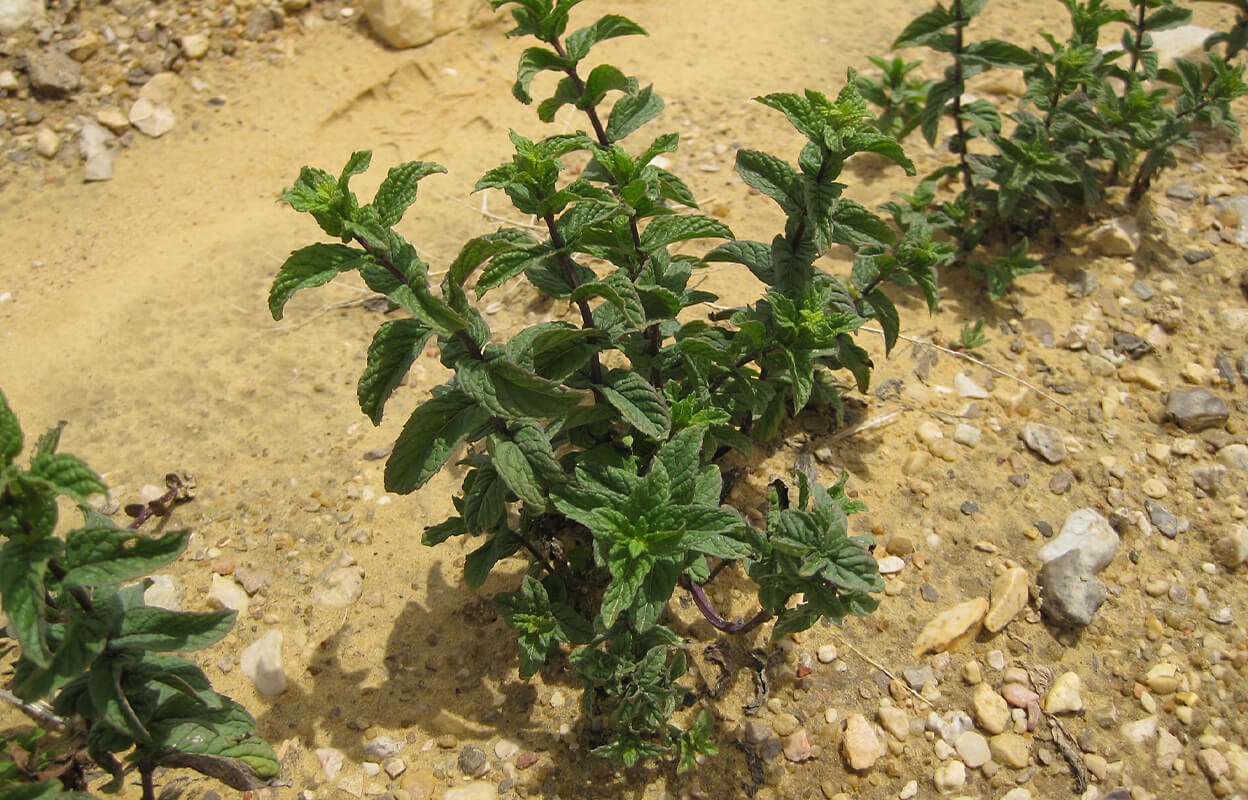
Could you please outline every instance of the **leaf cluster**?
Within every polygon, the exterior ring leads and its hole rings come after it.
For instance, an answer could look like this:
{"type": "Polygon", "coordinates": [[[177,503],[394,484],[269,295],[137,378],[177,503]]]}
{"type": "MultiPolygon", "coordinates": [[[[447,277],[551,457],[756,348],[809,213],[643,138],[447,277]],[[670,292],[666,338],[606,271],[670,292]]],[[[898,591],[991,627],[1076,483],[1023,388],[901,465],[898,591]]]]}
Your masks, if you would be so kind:
{"type": "MultiPolygon", "coordinates": [[[[1052,225],[1056,214],[1067,209],[1084,212],[1101,200],[1106,186],[1127,182],[1129,200],[1137,202],[1162,170],[1175,165],[1175,147],[1194,146],[1193,131],[1200,126],[1237,132],[1229,102],[1247,93],[1242,66],[1231,66],[1228,59],[1244,45],[1243,22],[1232,32],[1211,37],[1205,48],[1226,45],[1223,56],[1209,51],[1205,64],[1177,59],[1174,68],[1160,69],[1152,34],[1187,23],[1192,13],[1171,0],[1130,0],[1130,11],[1112,8],[1102,0],[1062,0],[1070,16],[1070,31],[1065,41],[1043,32],[1046,48],[1027,48],[997,40],[971,41],[965,31],[986,0],[955,0],[949,8],[939,5],[912,21],[893,44],[897,47],[923,46],[952,59],[943,80],[931,85],[917,119],[925,139],[934,144],[942,118],[952,117],[955,131],[948,145],[959,161],[929,176],[956,178],[962,185],[957,199],[908,216],[908,220],[922,221],[960,244],[957,259],[983,280],[990,296],[998,300],[1017,276],[1041,269],[1027,254],[1027,236],[1052,225]],[[1027,86],[1016,110],[1006,114],[984,100],[964,101],[968,79],[988,69],[1019,69],[1027,86]],[[1104,28],[1122,27],[1117,49],[1100,46],[1104,28]],[[987,243],[1003,242],[1004,254],[987,243]],[[980,246],[988,255],[974,255],[980,246]]],[[[887,112],[897,107],[890,97],[877,92],[870,97],[887,112]]]]}
{"type": "MultiPolygon", "coordinates": [[[[185,550],[187,534],[178,530],[154,537],[119,527],[87,505],[87,497],[107,490],[98,475],[80,458],[57,451],[62,427],[52,428],[36,441],[26,469],[16,463],[25,442],[18,420],[0,393],[0,601],[8,621],[7,631],[19,649],[12,682],[13,693],[25,701],[49,699],[56,714],[85,722],[82,745],[93,761],[113,777],[105,791],[119,790],[125,772],[118,753],[148,777],[156,766],[187,766],[238,789],[258,788],[277,775],[278,765],[270,746],[256,735],[254,721],[241,706],[214,690],[202,670],[172,652],[205,648],[226,636],[234,621],[235,612],[182,613],[145,605],[142,577],[175,560],[185,550]],[[83,526],[58,536],[58,496],[71,500],[83,515],[83,526]]],[[[56,796],[47,783],[30,784],[21,797],[56,796]]]]}
{"type": "Polygon", "coordinates": [[[416,161],[393,168],[371,203],[361,205],[346,182],[369,162],[368,152],[355,153],[339,177],[307,167],[284,197],[342,243],[317,243],[293,252],[275,277],[269,307],[278,319],[291,294],[352,270],[409,316],[384,323],[374,337],[358,389],[361,408],[375,423],[413,362],[432,344],[453,376],[410,413],[385,468],[386,489],[403,494],[421,488],[467,444],[454,516],[427,528],[421,540],[430,546],[463,535],[476,542],[463,567],[469,588],[481,587],[498,561],[526,557],[530,568],[517,590],[495,596],[504,619],[516,632],[523,678],[563,657],[585,685],[585,709],[610,721],[608,736],[595,751],[630,765],[640,758],[672,753],[683,771],[714,750],[709,713],[683,729],[669,722],[687,696],[683,643],[662,623],[676,588],[688,590],[713,625],[740,632],[778,616],[774,636],[874,609],[870,594],[883,586],[866,541],[846,534],[846,515],[855,509],[839,489],[805,492],[802,509],[776,515],[761,532],[723,502],[722,456],[773,436],[786,417],[812,405],[838,407],[842,369],[859,389],[867,389],[872,361],[852,335],[871,320],[883,327],[889,349],[899,337],[900,312],[885,287],[917,286],[932,307],[937,300],[934,268],[952,256],[928,226],[914,225],[899,236],[884,220],[845,196],[839,178],[847,160],[860,152],[880,155],[914,172],[896,140],[881,132],[853,77],[834,99],[816,91],[756,98],[782,114],[806,140],[795,165],[761,151],[740,150],[735,165],[744,182],[778,203],[786,224],[771,242],[738,241],[723,222],[699,212],[690,188],[658,160],[678,148],[678,134],[662,133],[636,149],[621,143],[662,111],[660,95],[611,64],[587,65],[600,41],[645,33],[636,23],[613,13],[568,32],[574,0],[490,0],[495,9],[510,9],[517,35],[537,40],[521,55],[512,94],[548,122],[567,105],[583,116],[589,130],[533,139],[511,131],[512,156],[478,180],[477,191],[502,191],[517,210],[540,221],[541,234],[505,228],[468,240],[435,287],[428,266],[394,226],[416,195],[417,182],[442,168],[416,161]],[[503,341],[477,307],[490,292],[522,279],[545,296],[567,304],[570,319],[536,324],[503,341]],[[747,624],[719,618],[701,586],[735,563],[760,583],[762,610],[747,624]],[[718,299],[692,285],[697,271],[717,261],[744,265],[763,287],[755,302],[707,315],[701,307],[718,299]],[[851,275],[835,277],[815,263],[838,244],[856,254],[851,275]],[[536,101],[537,78],[548,71],[558,77],[550,96],[536,101]],[[702,255],[690,255],[688,243],[711,239],[725,242],[702,255]],[[564,163],[574,153],[586,166],[572,179],[564,163]],[[792,613],[786,604],[801,594],[807,599],[792,613]]]}

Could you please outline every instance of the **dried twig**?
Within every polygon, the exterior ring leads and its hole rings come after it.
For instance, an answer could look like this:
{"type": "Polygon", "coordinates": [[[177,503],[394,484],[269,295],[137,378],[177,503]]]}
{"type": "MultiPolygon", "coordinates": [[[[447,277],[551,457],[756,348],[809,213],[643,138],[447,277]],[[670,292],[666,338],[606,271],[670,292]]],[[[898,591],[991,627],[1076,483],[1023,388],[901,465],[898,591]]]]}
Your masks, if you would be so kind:
{"type": "Polygon", "coordinates": [[[0,699],[11,704],[36,722],[41,725],[65,729],[69,727],[69,722],[55,714],[47,704],[41,701],[30,703],[22,700],[7,690],[0,689],[0,699]]]}
{"type": "MultiPolygon", "coordinates": [[[[1070,767],[1075,783],[1075,794],[1082,794],[1089,784],[1090,774],[1081,751],[1060,720],[1054,715],[1046,711],[1040,706],[1041,711],[1045,719],[1049,724],[1054,743],[1070,767]]],[[[1025,661],[1021,661],[1022,666],[1027,672],[1037,692],[1042,695],[1046,693],[1051,682],[1051,670],[1041,669],[1025,661]]]]}
{"type": "MultiPolygon", "coordinates": [[[[1010,373],[963,352],[944,347],[934,343],[907,336],[899,333],[897,337],[913,344],[930,347],[950,355],[968,360],[1000,376],[1014,381],[1034,391],[1060,408],[1077,417],[1079,415],[1075,411],[1033,384],[1010,373]]],[[[864,326],[859,329],[884,337],[884,331],[864,326]]]]}
{"type": "Polygon", "coordinates": [[[910,406],[902,406],[883,414],[875,416],[847,429],[838,432],[830,438],[829,443],[835,443],[855,435],[893,422],[902,414],[910,410],[910,406]]]}
{"type": "Polygon", "coordinates": [[[936,705],[911,688],[905,681],[898,679],[896,675],[879,663],[863,653],[851,643],[842,636],[837,636],[840,642],[870,665],[879,670],[892,680],[902,687],[911,695],[916,699],[925,704],[930,708],[937,710],[936,705]]]}

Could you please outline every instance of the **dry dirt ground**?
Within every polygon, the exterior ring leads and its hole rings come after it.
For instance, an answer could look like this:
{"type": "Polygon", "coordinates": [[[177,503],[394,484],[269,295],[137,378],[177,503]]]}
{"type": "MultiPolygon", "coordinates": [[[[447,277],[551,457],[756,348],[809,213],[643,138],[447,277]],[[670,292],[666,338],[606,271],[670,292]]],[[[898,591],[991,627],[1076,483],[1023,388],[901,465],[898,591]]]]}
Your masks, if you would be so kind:
{"type": "MultiPolygon", "coordinates": [[[[421,547],[422,527],[443,520],[459,478],[452,469],[412,497],[385,497],[376,451],[390,445],[408,411],[445,375],[432,359],[416,366],[378,429],[357,411],[354,384],[379,315],[362,307],[363,289],[347,282],[297,296],[279,324],[266,311],[267,286],[286,253],[315,239],[316,228],[277,200],[305,163],[336,171],[353,149],[372,148],[375,168],[355,182],[366,197],[389,165],[416,158],[443,162],[450,175],[430,178],[401,228],[434,267],[448,263],[464,240],[497,226],[503,198],[469,195],[477,176],[506,157],[509,127],[536,137],[549,130],[508,95],[520,46],[496,24],[449,35],[416,50],[391,51],[352,27],[309,14],[251,57],[189,65],[170,134],[134,142],[107,183],[81,184],[74,173],[15,167],[0,194],[0,385],[29,433],[68,419],[63,445],[102,472],[123,506],[169,471],[193,474],[198,494],[171,522],[195,531],[190,553],[172,569],[186,610],[205,609],[213,574],[250,569],[268,575],[230,636],[198,659],[218,688],[245,704],[284,759],[283,785],[261,792],[271,797],[438,796],[466,782],[456,761],[469,745],[488,754],[486,781],[504,796],[587,797],[937,797],[933,774],[951,756],[931,732],[881,737],[891,751],[864,774],[850,772],[838,750],[845,717],[858,712],[874,723],[882,702],[895,702],[913,719],[970,708],[975,672],[999,690],[1010,668],[1081,676],[1084,710],[1061,717],[1096,797],[1122,785],[1136,798],[1246,794],[1238,748],[1248,743],[1244,573],[1214,563],[1212,543],[1246,513],[1243,473],[1230,472],[1215,496],[1193,485],[1190,467],[1214,464],[1214,449],[1245,440],[1243,389],[1207,376],[1218,353],[1236,362],[1248,347],[1223,312],[1242,308],[1240,245],[1205,241],[1221,223],[1203,196],[1244,194],[1246,171],[1226,142],[1193,155],[1161,182],[1189,181],[1203,199],[1156,201],[1173,212],[1179,249],[1210,248],[1215,257],[1180,274],[1150,273],[1127,258],[1100,257],[1076,235],[1054,246],[1049,272],[1023,278],[1011,299],[991,306],[957,275],[948,277],[942,311],[930,317],[914,297],[904,298],[903,332],[920,340],[954,342],[963,323],[986,318],[984,360],[1044,391],[1061,405],[994,371],[909,343],[886,358],[876,336],[860,334],[876,356],[875,386],[900,390],[864,396],[860,418],[882,423],[842,436],[818,415],[796,422],[754,473],[766,481],[812,462],[829,483],[845,468],[869,512],[853,518],[854,533],[871,533],[905,560],[876,616],[800,635],[772,668],[771,697],[758,718],[782,732],[793,717],[808,733],[817,757],[798,765],[741,741],[755,687],[748,650],[768,646],[764,633],[727,647],[732,680],[715,707],[721,754],[679,778],[668,764],[621,772],[587,754],[577,688],[555,670],[520,683],[512,640],[488,601],[520,572],[519,561],[474,594],[462,587],[457,563],[470,543],[421,547]],[[1073,636],[1045,626],[1032,604],[1004,630],[932,659],[910,653],[919,630],[942,609],[987,593],[996,569],[1013,560],[1035,577],[1041,532],[1083,506],[1122,514],[1123,549],[1103,575],[1112,595],[1092,626],[1073,636]],[[1109,350],[1114,332],[1152,333],[1160,346],[1139,363],[1159,377],[1152,386],[1089,370],[1090,353],[1064,345],[1080,325],[1109,350]],[[1185,386],[1184,371],[1225,399],[1232,416],[1214,435],[1188,436],[1163,420],[1165,390],[1185,386]],[[269,631],[282,632],[287,691],[260,697],[236,665],[243,649],[269,631]],[[315,603],[323,571],[347,554],[363,569],[362,595],[344,608],[315,603]],[[1017,440],[1022,421],[1046,422],[1063,433],[1072,453],[1062,465],[1045,464],[1017,440]],[[1129,286],[1137,278],[1183,305],[1177,325],[1162,342],[1129,286]],[[1152,478],[1167,492],[1161,502],[1192,527],[1173,542],[1148,525],[1143,485],[1152,478]],[[964,420],[983,431],[979,444],[929,458],[918,427],[934,422],[948,438],[964,420]],[[380,735],[398,739],[406,773],[390,779],[364,747],[380,735]],[[1145,672],[1161,661],[1178,666],[1181,691],[1143,692],[1145,672]],[[950,388],[961,371],[993,393],[971,407],[950,388]],[[935,679],[913,694],[888,677],[925,664],[935,679]],[[1099,277],[1099,290],[1072,298],[1066,282],[1082,267],[1099,277]],[[1131,743],[1121,726],[1150,716],[1165,733],[1131,743]],[[315,751],[340,750],[346,763],[330,781],[315,751]],[[1022,320],[1048,321],[1056,344],[1037,338],[1022,320]],[[524,771],[501,739],[538,758],[524,771]],[[1156,743],[1174,740],[1180,751],[1162,760],[1156,743]],[[1234,768],[1221,775],[1211,749],[1234,768]]],[[[731,168],[740,145],[796,158],[797,142],[776,115],[748,98],[809,87],[836,92],[848,67],[864,67],[926,3],[915,0],[787,0],[783,3],[616,0],[582,5],[584,17],[608,10],[635,17],[652,37],[603,45],[601,55],[655,85],[669,109],[655,126],[683,136],[672,167],[740,238],[769,240],[780,220],[774,206],[742,185],[731,168]]],[[[1027,734],[1027,765],[973,768],[953,796],[1078,797],[1071,768],[1046,722],[1027,734]]],[[[993,0],[976,31],[1025,40],[1040,29],[1064,30],[1064,12],[1057,2],[993,0]]],[[[897,170],[870,165],[848,171],[849,194],[870,207],[908,185],[897,170]]],[[[733,304],[751,299],[752,278],[727,266],[708,272],[703,286],[733,304]]],[[[520,291],[495,311],[495,329],[507,336],[538,314],[520,291]]],[[[160,781],[202,798],[215,784],[169,772],[160,781]]],[[[726,581],[716,599],[743,614],[745,584],[726,581]]],[[[699,680],[718,677],[702,653],[712,637],[690,640],[699,680]]],[[[917,139],[908,144],[922,174],[940,163],[917,139]]],[[[691,635],[706,633],[681,602],[673,611],[691,635]]],[[[1202,5],[1200,23],[1226,21],[1202,5]]]]}

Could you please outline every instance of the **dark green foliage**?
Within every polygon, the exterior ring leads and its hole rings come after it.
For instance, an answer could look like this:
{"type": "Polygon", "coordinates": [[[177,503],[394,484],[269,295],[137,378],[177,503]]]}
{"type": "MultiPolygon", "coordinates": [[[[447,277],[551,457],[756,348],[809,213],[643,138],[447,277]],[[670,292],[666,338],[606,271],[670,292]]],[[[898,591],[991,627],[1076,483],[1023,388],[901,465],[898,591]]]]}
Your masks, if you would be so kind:
{"type": "MultiPolygon", "coordinates": [[[[269,306],[277,317],[290,294],[352,268],[412,317],[385,323],[374,338],[359,389],[360,406],[374,422],[411,363],[432,343],[454,376],[411,413],[386,467],[386,488],[405,494],[425,485],[465,442],[471,445],[453,517],[425,530],[426,545],[471,535],[477,544],[465,560],[465,583],[479,588],[499,561],[520,554],[530,565],[518,591],[498,593],[495,602],[518,638],[521,676],[529,677],[553,659],[565,659],[585,686],[584,709],[611,724],[595,751],[630,766],[642,757],[672,754],[682,772],[715,749],[709,711],[683,729],[670,721],[689,695],[683,642],[663,623],[676,588],[687,590],[710,622],[725,631],[744,632],[776,616],[773,637],[873,610],[882,582],[865,540],[848,536],[846,516],[856,508],[837,487],[803,491],[800,508],[773,514],[762,532],[725,504],[721,457],[772,437],[786,417],[810,406],[839,408],[839,372],[865,391],[872,362],[853,334],[868,321],[882,326],[890,349],[899,337],[900,313],[884,289],[917,285],[931,307],[937,301],[934,268],[952,256],[926,223],[909,225],[899,237],[885,221],[845,196],[839,178],[849,157],[874,152],[914,172],[896,140],[880,130],[853,80],[834,98],[814,91],[757,98],[784,115],[806,140],[795,165],[770,154],[742,149],[736,166],[744,181],[778,203],[788,221],[771,243],[736,241],[726,224],[698,213],[690,188],[654,161],[677,148],[677,134],[660,134],[637,151],[620,143],[663,110],[660,97],[612,65],[584,63],[598,41],[644,33],[635,23],[614,14],[565,34],[574,0],[490,0],[495,8],[509,7],[519,34],[538,40],[522,54],[512,94],[530,104],[546,71],[559,75],[551,96],[536,100],[538,117],[547,122],[565,104],[582,111],[591,130],[532,139],[513,131],[511,160],[487,172],[475,186],[504,192],[518,211],[542,221],[544,237],[504,229],[469,240],[435,289],[423,260],[393,227],[420,179],[441,169],[425,164],[396,166],[372,203],[360,206],[345,181],[368,156],[357,153],[341,179],[308,167],[284,197],[343,242],[297,249],[276,276],[269,306]],[[580,322],[549,321],[499,341],[468,295],[480,298],[522,275],[542,294],[571,303],[580,322]],[[743,264],[765,285],[757,301],[708,316],[697,307],[718,298],[689,287],[694,274],[711,261],[743,264]],[[747,623],[722,620],[701,588],[722,567],[736,563],[760,584],[761,611],[747,623]],[[815,262],[839,244],[856,253],[851,275],[826,274],[815,262]],[[589,157],[579,179],[567,178],[562,160],[575,151],[589,157]],[[711,239],[725,242],[702,256],[687,254],[688,243],[711,239]]],[[[899,64],[888,79],[902,126],[921,87],[906,83],[907,64],[899,64]]]]}
{"type": "MultiPolygon", "coordinates": [[[[955,129],[948,148],[958,157],[957,165],[941,169],[931,177],[956,177],[962,186],[957,198],[939,205],[910,203],[905,215],[892,211],[903,232],[910,224],[922,224],[958,242],[956,259],[984,281],[990,297],[998,300],[1016,277],[1040,268],[1026,256],[1026,237],[1052,225],[1057,213],[1069,209],[1085,212],[1101,199],[1106,186],[1127,183],[1129,200],[1137,202],[1162,170],[1175,164],[1175,147],[1194,146],[1192,131],[1200,126],[1237,132],[1229,103],[1248,92],[1243,81],[1243,67],[1227,64],[1248,39],[1248,23],[1241,13],[1234,30],[1210,37],[1205,49],[1225,45],[1224,56],[1210,51],[1206,64],[1178,60],[1173,69],[1160,69],[1151,34],[1187,23],[1192,13],[1170,0],[1130,0],[1131,12],[1109,7],[1104,0],[1062,0],[1070,16],[1070,32],[1065,42],[1043,32],[1046,47],[1027,50],[999,40],[972,41],[966,32],[985,0],[955,0],[948,9],[939,5],[915,19],[896,40],[894,47],[923,46],[953,60],[942,80],[929,86],[918,119],[925,139],[934,144],[942,117],[952,116],[955,129]],[[985,101],[963,102],[967,79],[989,68],[1022,69],[1027,86],[1015,112],[1002,113],[985,101]],[[1101,50],[1103,28],[1117,25],[1120,35],[1119,50],[1101,50]],[[987,145],[971,146],[974,139],[984,139],[987,145]]],[[[885,68],[885,83],[861,82],[896,130],[908,130],[922,86],[904,83],[904,74],[914,66],[899,58],[885,68]]],[[[1240,11],[1246,10],[1242,0],[1230,0],[1240,11]]]]}
{"type": "MultiPolygon", "coordinates": [[[[256,735],[254,722],[244,709],[214,691],[205,675],[191,662],[164,652],[201,649],[226,636],[234,621],[235,612],[179,613],[144,605],[142,582],[123,586],[175,560],[185,548],[188,534],[178,531],[155,537],[119,527],[86,506],[86,496],[107,490],[97,474],[76,457],[55,452],[61,432],[57,427],[40,439],[25,471],[15,462],[24,441],[16,418],[0,393],[0,598],[19,652],[12,681],[13,692],[24,701],[50,699],[55,713],[84,721],[85,747],[94,762],[114,777],[106,790],[117,791],[123,776],[120,753],[144,775],[147,788],[154,767],[189,767],[241,790],[261,787],[278,774],[278,764],[271,748],[256,735]],[[75,501],[84,516],[84,526],[55,537],[58,494],[75,501]]],[[[59,781],[43,780],[28,760],[25,768],[0,762],[0,780],[24,781],[22,786],[0,789],[3,799],[68,797],[59,781]]],[[[34,757],[34,738],[13,740],[34,757]]]]}

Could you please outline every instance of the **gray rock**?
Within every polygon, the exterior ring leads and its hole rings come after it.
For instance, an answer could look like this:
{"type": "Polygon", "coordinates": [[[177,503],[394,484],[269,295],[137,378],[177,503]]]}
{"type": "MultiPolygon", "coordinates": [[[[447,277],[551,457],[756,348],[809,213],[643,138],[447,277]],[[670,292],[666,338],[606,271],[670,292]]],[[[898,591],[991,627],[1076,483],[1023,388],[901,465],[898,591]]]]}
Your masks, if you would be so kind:
{"type": "Polygon", "coordinates": [[[0,0],[0,35],[8,36],[15,33],[33,22],[43,19],[45,12],[44,0],[0,0]]]}
{"type": "Polygon", "coordinates": [[[1041,318],[1026,318],[1021,321],[1023,330],[1034,338],[1044,347],[1053,347],[1055,342],[1055,337],[1053,327],[1049,321],[1041,318]]]}
{"type": "Polygon", "coordinates": [[[1186,201],[1196,200],[1200,196],[1200,192],[1196,188],[1190,184],[1181,182],[1176,182],[1167,187],[1165,194],[1169,198],[1186,201]]]}
{"type": "Polygon", "coordinates": [[[1099,286],[1099,282],[1095,275],[1086,270],[1081,269],[1076,272],[1071,280],[1067,284],[1067,292],[1069,296],[1077,298],[1083,298],[1087,297],[1095,292],[1099,286]]]}
{"type": "Polygon", "coordinates": [[[484,774],[488,769],[488,761],[487,754],[481,749],[473,745],[468,745],[463,748],[458,758],[457,765],[462,773],[471,777],[478,777],[484,774]]]}
{"type": "Polygon", "coordinates": [[[1212,258],[1214,254],[1209,250],[1190,250],[1183,253],[1184,260],[1189,264],[1197,264],[1212,258]]]}
{"type": "Polygon", "coordinates": [[[1161,505],[1153,500],[1146,500],[1145,505],[1151,521],[1158,531],[1169,538],[1173,539],[1179,534],[1179,521],[1177,517],[1161,505]]]}
{"type": "Polygon", "coordinates": [[[1189,433],[1202,431],[1206,429],[1224,424],[1229,416],[1229,410],[1223,401],[1206,389],[1198,387],[1193,389],[1172,391],[1169,395],[1166,408],[1167,416],[1175,422],[1180,428],[1189,433]]]}
{"type": "Polygon", "coordinates": [[[383,735],[374,738],[365,744],[364,749],[365,755],[381,759],[397,756],[402,752],[404,745],[402,741],[391,736],[383,735]]]}
{"type": "Polygon", "coordinates": [[[927,665],[917,667],[913,667],[903,670],[903,675],[908,685],[916,691],[922,689],[928,682],[935,681],[935,676],[931,667],[927,665]]]}
{"type": "Polygon", "coordinates": [[[1044,564],[1036,580],[1040,590],[1040,609],[1045,618],[1056,625],[1068,627],[1085,627],[1092,622],[1097,611],[1108,597],[1107,588],[1094,575],[1095,571],[1082,551],[1076,548],[1044,564]]]}
{"type": "Polygon", "coordinates": [[[281,27],[284,21],[284,15],[277,9],[261,6],[252,10],[247,19],[244,35],[249,40],[258,40],[266,34],[281,27]]]}
{"type": "Polygon", "coordinates": [[[1024,423],[1020,430],[1020,436],[1029,449],[1041,456],[1044,460],[1052,464],[1061,463],[1067,456],[1067,450],[1063,442],[1060,432],[1049,426],[1038,423],[1024,423]]]}
{"type": "Polygon", "coordinates": [[[1092,508],[1082,508],[1068,515],[1058,535],[1040,548],[1036,555],[1043,562],[1048,562],[1056,559],[1068,552],[1078,549],[1083,553],[1089,569],[1093,572],[1099,572],[1112,561],[1120,545],[1120,538],[1104,517],[1092,508]]]}
{"type": "Polygon", "coordinates": [[[955,710],[947,712],[942,716],[935,712],[931,712],[926,719],[926,728],[940,736],[946,743],[952,746],[964,732],[975,729],[974,722],[965,711],[955,710]]]}
{"type": "Polygon", "coordinates": [[[1215,369],[1219,375],[1229,386],[1233,387],[1237,385],[1238,381],[1234,367],[1229,358],[1222,354],[1218,354],[1215,358],[1215,369]]]}
{"type": "Polygon", "coordinates": [[[1216,457],[1218,462],[1233,470],[1240,471],[1248,471],[1248,445],[1236,443],[1224,446],[1217,451],[1216,457]]]}
{"type": "Polygon", "coordinates": [[[81,81],[81,65],[65,54],[56,49],[47,49],[31,54],[28,58],[28,74],[32,89],[38,94],[50,97],[61,97],[77,89],[81,81]]]}
{"type": "Polygon", "coordinates": [[[1190,475],[1196,485],[1210,495],[1216,495],[1224,484],[1229,470],[1225,465],[1221,464],[1196,467],[1190,470],[1190,475]]]}
{"type": "Polygon", "coordinates": [[[1238,374],[1241,380],[1248,382],[1248,354],[1245,354],[1238,359],[1235,366],[1238,374]]]}
{"type": "Polygon", "coordinates": [[[1143,301],[1151,300],[1155,296],[1156,292],[1141,280],[1137,279],[1130,286],[1131,291],[1135,294],[1137,298],[1143,301]]]}

